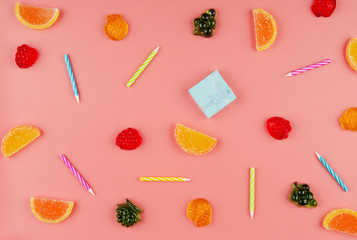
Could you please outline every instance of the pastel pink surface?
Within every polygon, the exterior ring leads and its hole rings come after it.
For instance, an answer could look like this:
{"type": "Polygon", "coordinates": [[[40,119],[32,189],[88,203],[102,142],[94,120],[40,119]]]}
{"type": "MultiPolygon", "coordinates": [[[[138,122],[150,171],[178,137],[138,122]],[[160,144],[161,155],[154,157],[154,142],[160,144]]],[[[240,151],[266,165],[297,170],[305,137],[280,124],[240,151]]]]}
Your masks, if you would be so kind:
{"type": "Polygon", "coordinates": [[[43,134],[38,140],[9,159],[1,159],[0,164],[0,238],[4,240],[49,239],[172,239],[326,239],[354,239],[349,236],[327,231],[322,228],[322,219],[330,209],[347,208],[357,210],[356,197],[355,151],[356,133],[343,131],[337,120],[347,107],[356,106],[357,74],[350,70],[344,59],[344,50],[348,39],[357,35],[354,19],[357,4],[355,0],[338,1],[337,9],[330,18],[316,18],[310,10],[313,1],[256,0],[142,1],[29,0],[22,3],[42,6],[57,7],[62,11],[58,21],[49,29],[38,31],[26,28],[16,18],[14,12],[15,1],[0,1],[0,20],[3,24],[0,47],[1,137],[18,124],[31,124],[40,128],[43,134]],[[239,98],[211,119],[206,119],[186,90],[217,69],[239,98]],[[53,225],[40,222],[31,213],[29,200],[31,196],[75,200],[75,207],[71,216],[62,223],[53,225]],[[177,121],[217,138],[219,143],[209,154],[199,157],[188,155],[177,146],[173,133],[177,121]],[[269,50],[260,53],[255,50],[252,14],[253,8],[262,8],[270,12],[277,20],[278,32],[276,41],[269,50]],[[189,201],[201,197],[208,199],[213,206],[213,221],[208,227],[197,228],[186,217],[186,208],[189,201]],[[320,205],[315,209],[300,209],[287,201],[291,185],[295,181],[309,183],[320,205]],[[115,220],[115,205],[122,202],[128,198],[144,210],[142,223],[128,229],[121,227],[115,220]],[[218,15],[215,37],[208,39],[192,35],[192,20],[208,8],[216,8],[218,15]],[[129,25],[129,33],[121,42],[108,40],[103,31],[106,14],[120,13],[129,25]],[[274,140],[265,130],[265,120],[276,115],[289,119],[293,129],[288,139],[281,141],[274,140]],[[143,145],[133,151],[124,151],[115,146],[115,138],[120,131],[131,126],[139,130],[143,139],[143,145]],[[38,61],[30,69],[19,69],[14,62],[15,48],[25,42],[39,51],[38,61]],[[97,194],[95,198],[84,189],[58,157],[61,152],[66,153],[97,194]],[[191,178],[191,183],[142,183],[137,179],[141,176],[181,176],[191,178]],[[314,156],[314,151],[320,152],[351,190],[345,193],[314,156]],[[256,167],[256,199],[254,221],[249,216],[249,167],[256,167]],[[283,78],[285,73],[327,58],[332,58],[333,64],[293,77],[283,78]],[[124,86],[150,53],[158,45],[161,50],[131,88],[124,86]],[[81,100],[79,105],[74,98],[63,57],[66,53],[70,54],[72,66],[77,82],[81,100]]]}

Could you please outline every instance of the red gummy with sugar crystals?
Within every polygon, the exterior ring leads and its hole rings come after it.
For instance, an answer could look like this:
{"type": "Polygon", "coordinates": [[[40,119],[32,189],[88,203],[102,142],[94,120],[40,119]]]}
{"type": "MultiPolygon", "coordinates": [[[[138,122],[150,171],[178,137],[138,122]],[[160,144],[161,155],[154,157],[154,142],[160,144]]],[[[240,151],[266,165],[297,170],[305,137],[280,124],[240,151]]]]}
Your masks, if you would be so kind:
{"type": "Polygon", "coordinates": [[[334,11],[336,7],[336,0],[315,0],[314,3],[311,8],[313,13],[318,17],[322,16],[327,17],[331,16],[334,11]]]}
{"type": "Polygon", "coordinates": [[[292,129],[289,121],[283,118],[279,117],[273,117],[267,120],[267,128],[270,135],[276,139],[280,140],[284,139],[288,137],[289,133],[292,129]]]}
{"type": "Polygon", "coordinates": [[[15,61],[19,68],[28,68],[32,66],[36,61],[38,57],[38,53],[36,49],[28,46],[29,45],[24,44],[22,45],[17,47],[17,51],[15,55],[15,61]]]}
{"type": "Polygon", "coordinates": [[[116,145],[122,149],[125,150],[133,150],[140,146],[142,142],[142,139],[137,130],[132,128],[127,128],[129,129],[124,130],[118,134],[117,138],[116,139],[116,145]]]}

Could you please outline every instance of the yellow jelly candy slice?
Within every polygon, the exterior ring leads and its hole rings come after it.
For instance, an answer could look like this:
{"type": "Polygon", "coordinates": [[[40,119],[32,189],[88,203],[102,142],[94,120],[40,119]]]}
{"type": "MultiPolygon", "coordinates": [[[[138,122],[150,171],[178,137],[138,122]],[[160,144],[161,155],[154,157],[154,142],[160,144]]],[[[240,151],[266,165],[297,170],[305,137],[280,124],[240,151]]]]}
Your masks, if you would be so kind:
{"type": "Polygon", "coordinates": [[[176,126],[175,133],[175,138],[178,144],[182,149],[188,153],[195,155],[201,155],[205,154],[209,152],[215,147],[217,140],[214,138],[187,127],[181,124],[177,124],[176,126]]]}
{"type": "Polygon", "coordinates": [[[8,133],[7,134],[3,140],[1,149],[3,154],[5,158],[7,158],[11,156],[26,146],[40,136],[41,133],[40,130],[35,127],[26,125],[22,125],[14,128],[8,133]]]}

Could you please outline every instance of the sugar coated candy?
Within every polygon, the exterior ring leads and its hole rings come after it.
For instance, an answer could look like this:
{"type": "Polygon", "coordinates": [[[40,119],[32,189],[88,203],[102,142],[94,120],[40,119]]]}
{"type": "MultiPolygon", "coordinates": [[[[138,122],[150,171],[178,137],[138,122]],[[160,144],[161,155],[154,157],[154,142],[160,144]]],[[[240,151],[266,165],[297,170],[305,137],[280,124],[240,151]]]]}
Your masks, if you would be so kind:
{"type": "Polygon", "coordinates": [[[357,108],[353,107],[349,108],[348,108],[340,118],[340,123],[342,128],[345,130],[357,131],[357,108]]]}
{"type": "Polygon", "coordinates": [[[39,7],[26,5],[16,2],[15,5],[15,13],[17,18],[21,23],[30,28],[35,29],[45,29],[53,25],[57,20],[60,13],[59,9],[55,8],[39,7]]]}
{"type": "Polygon", "coordinates": [[[71,213],[74,206],[74,202],[72,201],[57,200],[41,198],[31,198],[31,209],[36,218],[43,222],[48,223],[58,223],[66,219],[71,213]]]}
{"type": "Polygon", "coordinates": [[[255,30],[256,48],[258,52],[268,49],[275,41],[277,34],[277,27],[276,22],[273,16],[268,12],[262,9],[253,9],[254,25],[255,30]]]}
{"type": "Polygon", "coordinates": [[[209,136],[198,131],[190,128],[178,123],[177,125],[176,123],[175,134],[175,138],[178,145],[186,152],[193,155],[203,155],[211,151],[215,146],[217,142],[217,139],[209,136]]]}
{"type": "Polygon", "coordinates": [[[140,146],[142,142],[142,139],[138,131],[138,130],[132,128],[128,128],[119,133],[116,139],[116,145],[122,149],[125,150],[133,150],[140,146]]]}
{"type": "Polygon", "coordinates": [[[128,25],[126,21],[124,20],[120,14],[111,14],[107,16],[107,23],[106,23],[104,28],[105,32],[106,35],[112,40],[118,41],[121,40],[127,35],[128,31],[128,25]]]}
{"type": "Polygon", "coordinates": [[[280,140],[284,139],[288,137],[289,133],[292,129],[289,121],[281,117],[273,117],[267,120],[267,128],[270,135],[274,138],[280,140]]]}
{"type": "Polygon", "coordinates": [[[17,51],[15,55],[15,61],[18,67],[21,68],[28,68],[32,66],[36,61],[38,57],[38,53],[36,49],[29,46],[25,44],[22,45],[17,47],[17,51]]]}
{"type": "Polygon", "coordinates": [[[26,125],[22,125],[14,128],[7,133],[3,140],[1,150],[5,158],[7,158],[11,156],[25,147],[36,139],[41,135],[41,131],[37,128],[32,126],[26,125]]]}
{"type": "Polygon", "coordinates": [[[312,12],[316,15],[314,16],[321,17],[319,16],[327,17],[331,16],[334,11],[336,7],[336,0],[314,0],[314,3],[311,8],[312,12]]]}
{"type": "Polygon", "coordinates": [[[335,209],[327,214],[323,221],[323,227],[328,230],[335,231],[352,235],[357,236],[357,212],[350,209],[335,209]]]}
{"type": "Polygon", "coordinates": [[[211,217],[212,215],[212,209],[210,204],[206,199],[202,198],[198,198],[193,200],[188,204],[187,213],[188,218],[195,223],[196,226],[199,227],[205,226],[211,223],[212,219],[211,217]]]}

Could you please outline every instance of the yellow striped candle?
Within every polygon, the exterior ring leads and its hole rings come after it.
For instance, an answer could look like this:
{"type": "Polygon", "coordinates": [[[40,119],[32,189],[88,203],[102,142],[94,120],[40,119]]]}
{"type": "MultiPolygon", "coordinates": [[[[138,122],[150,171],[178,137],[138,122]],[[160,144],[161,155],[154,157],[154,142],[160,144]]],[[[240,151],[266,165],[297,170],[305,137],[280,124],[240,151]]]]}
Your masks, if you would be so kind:
{"type": "Polygon", "coordinates": [[[139,76],[142,73],[149,63],[150,63],[157,53],[159,49],[159,47],[157,47],[157,48],[153,50],[153,51],[149,56],[144,62],[141,66],[133,76],[127,83],[126,86],[129,87],[130,87],[139,76]]]}
{"type": "Polygon", "coordinates": [[[250,211],[251,219],[253,219],[254,211],[255,194],[255,168],[250,168],[250,211]]]}
{"type": "Polygon", "coordinates": [[[140,181],[143,182],[181,182],[190,181],[192,180],[187,178],[181,177],[140,177],[140,181]]]}

